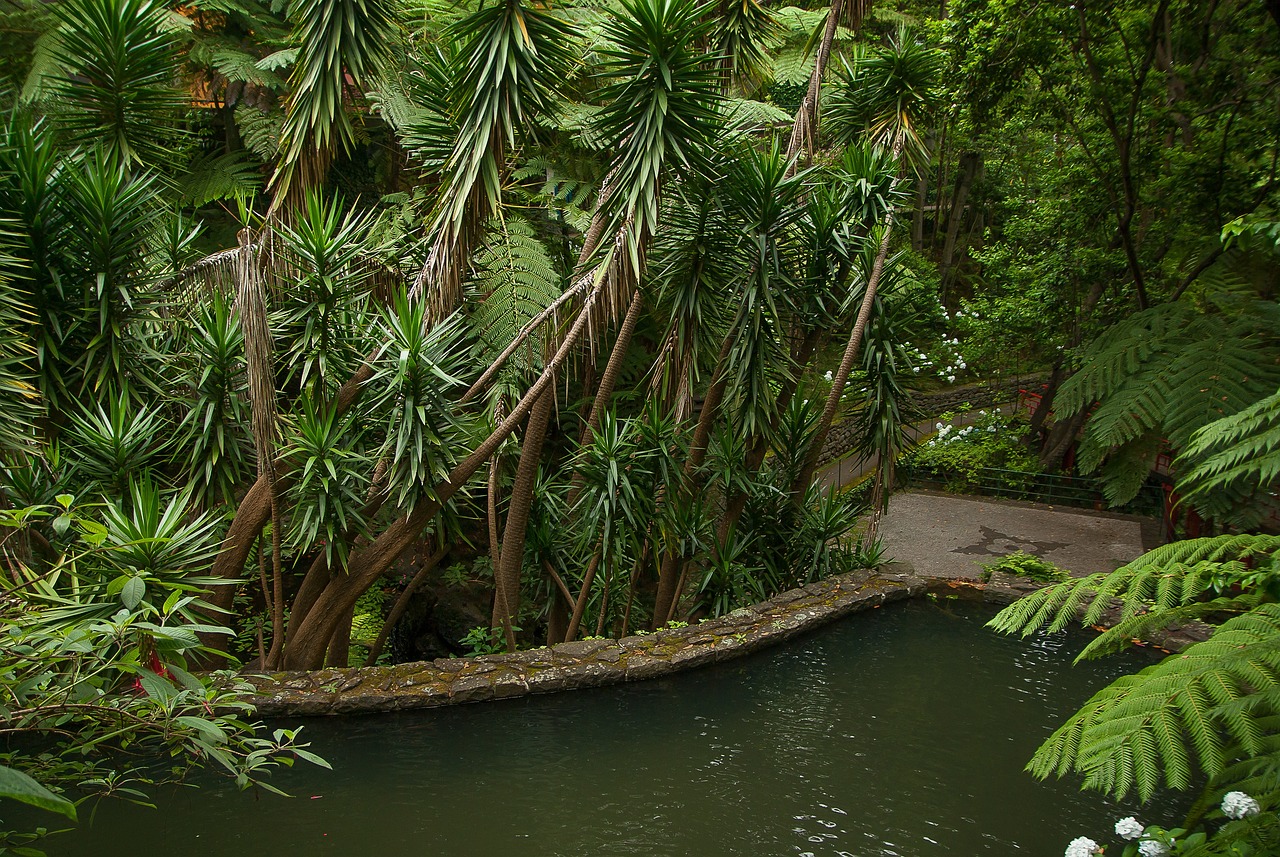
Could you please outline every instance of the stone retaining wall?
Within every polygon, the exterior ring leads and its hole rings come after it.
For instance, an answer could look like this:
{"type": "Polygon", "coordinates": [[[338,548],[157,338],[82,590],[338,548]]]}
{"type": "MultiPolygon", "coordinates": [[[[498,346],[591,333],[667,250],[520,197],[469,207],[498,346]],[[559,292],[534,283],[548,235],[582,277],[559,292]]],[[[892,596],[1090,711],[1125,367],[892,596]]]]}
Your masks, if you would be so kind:
{"type": "Polygon", "coordinates": [[[375,667],[275,673],[270,675],[243,676],[260,691],[253,700],[260,716],[308,716],[408,710],[584,688],[659,677],[741,656],[776,644],[845,615],[924,593],[925,581],[890,564],[870,576],[865,571],[830,578],[696,625],[614,640],[585,640],[514,653],[375,667]]]}

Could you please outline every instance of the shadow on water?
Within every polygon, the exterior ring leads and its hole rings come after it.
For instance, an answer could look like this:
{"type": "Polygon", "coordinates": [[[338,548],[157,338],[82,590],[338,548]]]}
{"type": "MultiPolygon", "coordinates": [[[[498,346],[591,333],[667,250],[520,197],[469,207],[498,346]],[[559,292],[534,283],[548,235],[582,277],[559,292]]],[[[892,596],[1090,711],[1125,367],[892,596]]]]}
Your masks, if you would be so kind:
{"type": "Polygon", "coordinates": [[[112,857],[150,851],[221,857],[352,855],[612,855],[666,857],[733,855],[899,855],[1058,854],[1075,835],[1107,833],[1118,814],[1100,796],[1080,792],[1072,781],[1037,782],[1021,770],[1037,745],[1100,685],[1150,659],[1142,654],[1071,668],[1071,659],[1087,639],[1081,634],[1044,635],[1025,640],[1002,638],[981,627],[991,611],[975,605],[916,602],[858,615],[776,650],[665,680],[483,705],[370,717],[306,721],[306,733],[335,772],[306,767],[278,774],[276,783],[296,796],[289,800],[239,793],[219,783],[160,794],[158,811],[104,803],[92,825],[48,843],[52,857],[112,857]]]}

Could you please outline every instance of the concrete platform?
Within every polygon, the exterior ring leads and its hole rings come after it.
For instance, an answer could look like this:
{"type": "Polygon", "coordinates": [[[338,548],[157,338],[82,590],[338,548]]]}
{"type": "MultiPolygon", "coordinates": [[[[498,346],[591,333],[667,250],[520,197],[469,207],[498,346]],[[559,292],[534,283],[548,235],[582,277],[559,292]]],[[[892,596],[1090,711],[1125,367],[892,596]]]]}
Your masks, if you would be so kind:
{"type": "Polygon", "coordinates": [[[888,558],[907,562],[923,577],[977,578],[984,563],[1019,549],[1047,560],[1077,575],[1111,571],[1141,555],[1149,545],[1144,545],[1144,519],[1133,516],[1092,512],[1069,507],[1013,502],[929,492],[905,492],[894,495],[880,527],[888,558]]]}

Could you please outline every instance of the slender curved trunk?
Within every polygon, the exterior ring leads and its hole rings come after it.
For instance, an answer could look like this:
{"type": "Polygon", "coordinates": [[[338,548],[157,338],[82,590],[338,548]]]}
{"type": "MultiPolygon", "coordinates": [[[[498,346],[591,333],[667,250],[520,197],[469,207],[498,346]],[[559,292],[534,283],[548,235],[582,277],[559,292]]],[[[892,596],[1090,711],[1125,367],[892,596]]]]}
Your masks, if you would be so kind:
{"type": "MultiPolygon", "coordinates": [[[[254,542],[271,517],[271,482],[266,476],[260,475],[242,499],[223,540],[221,548],[210,569],[210,576],[229,579],[240,577],[254,542]]],[[[341,387],[335,399],[334,406],[338,415],[345,413],[355,403],[374,374],[370,356],[341,387]]],[[[220,585],[214,584],[207,601],[224,610],[230,610],[236,588],[234,584],[220,585]]],[[[278,458],[274,463],[276,473],[274,485],[277,491],[287,491],[292,482],[291,474],[285,470],[286,462],[278,458]]]]}
{"type": "Polygon", "coordinates": [[[818,131],[819,101],[822,81],[829,61],[839,20],[844,10],[844,0],[832,0],[822,39],[819,46],[807,92],[796,113],[787,150],[787,158],[792,164],[788,171],[793,171],[802,152],[811,157],[817,143],[818,131]]]}
{"type": "MultiPolygon", "coordinates": [[[[777,400],[773,426],[776,430],[777,421],[788,407],[798,387],[800,376],[816,348],[821,334],[820,330],[815,329],[806,334],[797,352],[795,361],[799,369],[780,391],[777,400]]],[[[729,499],[717,530],[717,544],[722,551],[727,545],[730,531],[736,525],[745,509],[748,499],[747,493],[738,490],[729,499]]],[[[750,474],[756,473],[762,465],[769,446],[768,438],[762,435],[756,439],[745,460],[746,471],[750,474]]]]}
{"type": "Polygon", "coordinates": [[[348,603],[352,604],[394,561],[399,554],[412,543],[445,504],[492,455],[501,444],[526,418],[544,392],[553,384],[555,376],[584,332],[594,305],[603,290],[602,281],[587,293],[582,309],[558,349],[537,380],[508,416],[466,459],[452,470],[446,480],[434,486],[433,499],[419,503],[409,515],[394,522],[371,543],[354,551],[349,559],[347,575],[340,580],[331,580],[299,627],[295,639],[291,639],[285,653],[285,667],[292,669],[315,669],[323,659],[324,647],[348,603]]]}
{"type": "Polygon", "coordinates": [[[332,635],[330,639],[325,662],[325,666],[346,668],[349,664],[350,637],[354,611],[354,604],[347,608],[332,635]]]}
{"type": "MultiPolygon", "coordinates": [[[[593,437],[604,411],[608,406],[643,307],[640,291],[636,290],[633,294],[627,313],[620,327],[612,350],[603,373],[579,442],[580,447],[586,446],[593,437]]],[[[575,470],[573,474],[567,500],[567,508],[572,509],[585,486],[581,473],[575,470]]]]}
{"type": "Polygon", "coordinates": [[[603,545],[599,543],[587,568],[579,594],[570,620],[564,638],[566,642],[572,641],[576,635],[582,619],[592,584],[600,562],[603,551],[603,545]]]}
{"type": "Polygon", "coordinates": [[[373,666],[381,655],[390,634],[405,612],[412,597],[430,573],[450,550],[452,546],[446,545],[427,558],[406,587],[397,598],[383,625],[383,627],[370,650],[365,662],[365,666],[373,666]]]}
{"type": "MultiPolygon", "coordinates": [[[[733,330],[724,339],[717,358],[716,369],[704,400],[683,472],[687,492],[694,490],[695,473],[705,460],[712,424],[719,409],[728,384],[727,364],[733,341],[733,330]]],[[[681,557],[672,550],[664,554],[659,573],[658,585],[652,622],[655,629],[663,624],[679,596],[678,582],[681,577],[681,557]]]]}
{"type": "MultiPolygon", "coordinates": [[[[887,257],[895,219],[895,211],[891,206],[885,217],[884,231],[871,274],[868,280],[862,302],[838,369],[832,381],[832,387],[803,468],[791,488],[793,498],[799,503],[810,484],[849,376],[858,357],[887,257]]],[[[892,151],[895,162],[900,161],[904,142],[903,134],[900,130],[895,136],[892,151]]],[[[888,192],[891,197],[901,178],[896,176],[888,192]]]]}
{"type": "Polygon", "coordinates": [[[515,651],[516,644],[514,630],[520,607],[520,582],[527,528],[542,451],[556,397],[554,387],[544,392],[530,413],[524,437],[515,481],[511,492],[502,542],[501,563],[495,566],[495,596],[491,624],[492,629],[502,627],[509,651],[515,651]]]}

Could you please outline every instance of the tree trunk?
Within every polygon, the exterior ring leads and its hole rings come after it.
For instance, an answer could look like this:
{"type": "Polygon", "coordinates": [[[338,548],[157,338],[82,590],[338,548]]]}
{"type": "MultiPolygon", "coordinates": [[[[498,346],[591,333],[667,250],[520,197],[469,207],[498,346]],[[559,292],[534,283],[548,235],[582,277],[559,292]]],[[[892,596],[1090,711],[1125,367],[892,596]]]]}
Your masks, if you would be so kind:
{"type": "MultiPolygon", "coordinates": [[[[728,384],[728,369],[727,364],[733,341],[732,329],[722,343],[712,380],[704,400],[683,472],[687,490],[694,490],[694,478],[705,459],[712,423],[718,411],[728,384]]],[[[677,580],[681,558],[673,551],[668,551],[663,557],[660,569],[653,619],[655,629],[666,622],[661,618],[668,614],[678,594],[677,580]]]]}
{"type": "MultiPolygon", "coordinates": [[[[861,306],[837,372],[832,382],[832,388],[803,467],[795,482],[791,487],[793,498],[800,502],[808,488],[811,481],[849,376],[856,361],[870,316],[888,253],[894,222],[894,211],[891,207],[886,215],[880,247],[867,283],[861,306]]],[[[900,131],[896,136],[893,147],[894,160],[899,161],[903,145],[903,136],[900,131]]],[[[890,189],[890,196],[897,185],[899,179],[895,178],[890,189]]]]}
{"type": "Polygon", "coordinates": [[[943,303],[947,303],[954,267],[955,249],[968,197],[973,184],[981,169],[981,155],[976,152],[964,152],[960,157],[955,186],[949,211],[943,247],[939,265],[941,295],[943,303]]]}
{"type": "Polygon", "coordinates": [[[844,7],[844,0],[832,0],[822,40],[817,53],[814,70],[809,83],[809,87],[795,115],[786,157],[792,164],[788,171],[794,171],[802,151],[810,158],[817,144],[820,88],[830,56],[839,19],[844,7]]]}
{"type": "MultiPolygon", "coordinates": [[[[816,328],[806,334],[796,354],[796,369],[794,377],[787,382],[779,392],[774,420],[776,429],[777,421],[788,407],[798,387],[800,376],[807,365],[820,340],[822,331],[816,328]]],[[[717,544],[720,550],[727,548],[730,530],[738,523],[749,499],[745,492],[737,491],[727,500],[725,512],[717,529],[717,544]]],[[[762,465],[768,449],[768,439],[763,435],[756,439],[745,460],[746,473],[755,474],[762,465]]]]}
{"type": "Polygon", "coordinates": [[[420,502],[409,515],[394,522],[371,543],[353,552],[348,562],[348,575],[340,580],[331,580],[299,627],[295,639],[291,639],[285,653],[285,667],[291,669],[315,669],[323,659],[324,647],[348,602],[352,605],[416,537],[449,500],[491,456],[501,444],[527,416],[544,391],[554,383],[554,374],[562,365],[585,329],[591,309],[600,292],[600,285],[588,294],[583,308],[559,348],[538,379],[504,421],[460,464],[451,471],[447,479],[433,487],[434,500],[420,502]]]}
{"type": "Polygon", "coordinates": [[[916,196],[916,203],[912,218],[911,237],[912,250],[918,253],[923,250],[923,231],[924,209],[927,200],[928,188],[928,171],[922,171],[917,181],[916,196]]]}
{"type": "Polygon", "coordinates": [[[549,388],[542,395],[530,414],[522,444],[516,477],[511,493],[502,543],[501,563],[494,568],[495,600],[491,623],[492,628],[502,628],[509,651],[516,651],[514,629],[520,606],[520,581],[523,564],[528,517],[530,512],[541,454],[556,396],[554,388],[549,388]]]}
{"type": "Polygon", "coordinates": [[[591,586],[603,553],[603,544],[598,544],[589,564],[564,638],[565,642],[571,642],[576,635],[581,622],[589,595],[591,586]]]}
{"type": "Polygon", "coordinates": [[[345,668],[349,665],[349,656],[350,636],[353,617],[354,605],[347,608],[332,635],[329,643],[325,666],[345,668]]]}
{"type": "Polygon", "coordinates": [[[373,666],[381,655],[388,637],[405,612],[413,595],[432,571],[449,551],[452,546],[446,545],[427,558],[406,587],[399,595],[387,617],[379,634],[370,650],[365,662],[365,666],[373,666]]]}
{"type": "MultiPolygon", "coordinates": [[[[640,293],[637,289],[633,294],[627,313],[618,331],[614,345],[602,376],[579,442],[580,447],[586,446],[593,437],[604,411],[608,406],[643,306],[640,293]]],[[[572,510],[584,486],[582,474],[575,469],[567,499],[567,507],[572,510]]]]}
{"type": "Polygon", "coordinates": [[[1040,458],[1040,463],[1045,470],[1052,470],[1058,468],[1061,464],[1072,442],[1089,415],[1086,410],[1080,410],[1064,422],[1056,423],[1051,430],[1043,453],[1040,458]]]}

